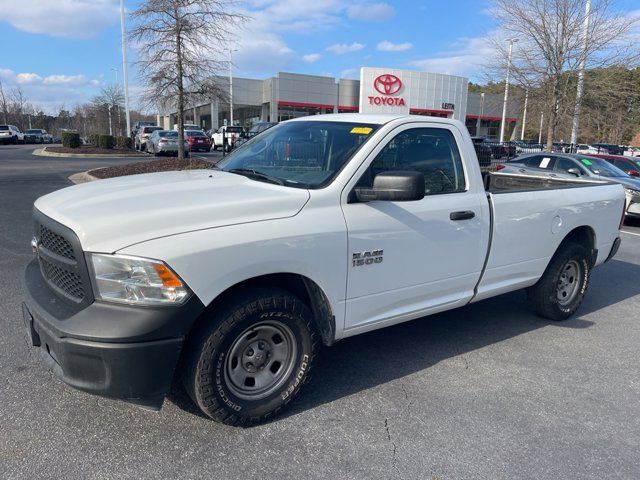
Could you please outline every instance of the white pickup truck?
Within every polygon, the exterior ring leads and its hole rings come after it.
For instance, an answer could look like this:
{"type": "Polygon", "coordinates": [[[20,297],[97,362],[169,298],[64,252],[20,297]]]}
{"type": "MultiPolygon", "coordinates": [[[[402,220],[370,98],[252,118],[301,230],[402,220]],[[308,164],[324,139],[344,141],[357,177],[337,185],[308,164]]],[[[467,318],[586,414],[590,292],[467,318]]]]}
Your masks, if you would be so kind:
{"type": "Polygon", "coordinates": [[[98,181],[70,187],[39,198],[35,203],[34,260],[26,267],[23,317],[30,340],[58,376],[77,388],[159,409],[173,381],[180,379],[198,408],[215,420],[240,426],[266,420],[291,401],[307,380],[323,343],[327,347],[340,339],[461,306],[524,287],[533,310],[551,320],[564,320],[577,310],[585,294],[591,269],[614,256],[620,243],[619,229],[625,203],[622,186],[598,181],[541,179],[529,176],[493,174],[484,182],[466,126],[457,121],[431,117],[342,114],[301,118],[281,123],[244,144],[220,163],[218,169],[147,174],[98,181]]]}
{"type": "Polygon", "coordinates": [[[231,151],[235,146],[236,141],[240,139],[244,133],[244,128],[240,126],[225,126],[227,125],[221,127],[215,132],[211,134],[212,145],[214,150],[221,149],[226,142],[226,147],[225,151],[231,151]]]}

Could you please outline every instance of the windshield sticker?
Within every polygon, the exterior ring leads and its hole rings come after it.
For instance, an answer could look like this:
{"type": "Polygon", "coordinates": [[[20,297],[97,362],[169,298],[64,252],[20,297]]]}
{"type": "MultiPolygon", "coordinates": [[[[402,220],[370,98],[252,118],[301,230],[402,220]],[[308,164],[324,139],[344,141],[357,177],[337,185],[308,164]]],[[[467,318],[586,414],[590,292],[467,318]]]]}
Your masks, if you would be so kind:
{"type": "Polygon", "coordinates": [[[581,159],[582,163],[586,165],[587,166],[592,166],[592,162],[588,159],[581,159]]]}
{"type": "Polygon", "coordinates": [[[543,158],[539,166],[541,168],[547,168],[551,160],[551,158],[543,158]]]}
{"type": "Polygon", "coordinates": [[[373,128],[367,127],[355,127],[351,129],[350,133],[355,134],[367,135],[371,133],[372,129],[373,128]]]}

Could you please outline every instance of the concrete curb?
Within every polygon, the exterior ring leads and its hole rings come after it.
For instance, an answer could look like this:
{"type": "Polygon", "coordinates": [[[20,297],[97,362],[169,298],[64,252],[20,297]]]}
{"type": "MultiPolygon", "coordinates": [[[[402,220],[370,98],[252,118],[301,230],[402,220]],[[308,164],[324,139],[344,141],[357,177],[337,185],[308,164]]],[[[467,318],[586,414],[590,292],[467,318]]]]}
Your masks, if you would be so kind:
{"type": "Polygon", "coordinates": [[[68,177],[68,178],[72,183],[77,184],[85,183],[97,180],[99,180],[99,178],[92,175],[91,173],[93,170],[88,171],[75,173],[68,177]]]}
{"type": "Polygon", "coordinates": [[[74,154],[66,153],[50,152],[46,150],[46,147],[34,150],[32,154],[37,156],[54,157],[79,158],[145,158],[149,155],[133,154],[117,154],[112,155],[98,154],[74,154]]]}

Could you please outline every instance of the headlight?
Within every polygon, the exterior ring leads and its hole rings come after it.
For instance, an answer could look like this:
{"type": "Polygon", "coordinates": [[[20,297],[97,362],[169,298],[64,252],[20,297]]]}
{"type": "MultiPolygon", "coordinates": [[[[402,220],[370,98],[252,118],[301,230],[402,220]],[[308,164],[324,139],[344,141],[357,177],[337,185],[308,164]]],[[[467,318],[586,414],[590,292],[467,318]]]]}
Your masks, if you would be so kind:
{"type": "Polygon", "coordinates": [[[92,280],[96,299],[129,304],[142,305],[178,305],[183,303],[189,295],[189,291],[180,278],[165,264],[159,261],[136,257],[88,253],[87,255],[92,275],[92,280]]]}
{"type": "Polygon", "coordinates": [[[640,190],[636,190],[628,188],[625,187],[624,189],[626,194],[632,196],[640,196],[640,190]]]}

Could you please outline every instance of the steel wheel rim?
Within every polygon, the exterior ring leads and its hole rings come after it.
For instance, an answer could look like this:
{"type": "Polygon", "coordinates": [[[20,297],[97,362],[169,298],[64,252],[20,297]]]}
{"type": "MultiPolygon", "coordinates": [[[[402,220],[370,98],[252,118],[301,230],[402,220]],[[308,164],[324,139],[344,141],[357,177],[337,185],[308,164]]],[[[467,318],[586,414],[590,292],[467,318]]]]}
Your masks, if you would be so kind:
{"type": "Polygon", "coordinates": [[[291,329],[283,323],[278,321],[260,322],[247,329],[238,336],[232,344],[225,362],[225,373],[228,387],[237,397],[249,400],[256,400],[269,396],[280,387],[286,381],[294,367],[297,354],[297,348],[294,335],[291,329]]]}
{"type": "Polygon", "coordinates": [[[580,286],[581,271],[578,262],[574,260],[569,260],[564,266],[558,279],[557,288],[557,300],[560,305],[565,306],[571,303],[575,298],[579,290],[580,286]]]}

